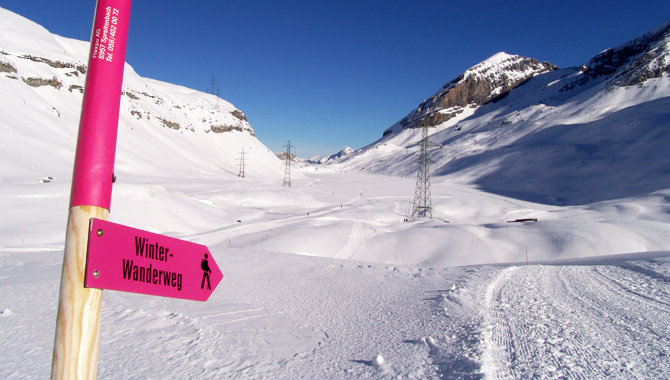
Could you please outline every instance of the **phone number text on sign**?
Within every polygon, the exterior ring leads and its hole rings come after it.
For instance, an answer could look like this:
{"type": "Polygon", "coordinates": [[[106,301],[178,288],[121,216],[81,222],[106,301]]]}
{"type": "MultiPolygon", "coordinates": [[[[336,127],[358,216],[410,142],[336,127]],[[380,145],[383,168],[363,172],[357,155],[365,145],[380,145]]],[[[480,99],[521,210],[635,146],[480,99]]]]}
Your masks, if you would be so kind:
{"type": "Polygon", "coordinates": [[[106,7],[104,21],[102,28],[96,28],[95,33],[94,50],[93,48],[92,58],[99,59],[109,62],[113,62],[113,55],[118,21],[119,11],[118,9],[110,7],[106,7]]]}

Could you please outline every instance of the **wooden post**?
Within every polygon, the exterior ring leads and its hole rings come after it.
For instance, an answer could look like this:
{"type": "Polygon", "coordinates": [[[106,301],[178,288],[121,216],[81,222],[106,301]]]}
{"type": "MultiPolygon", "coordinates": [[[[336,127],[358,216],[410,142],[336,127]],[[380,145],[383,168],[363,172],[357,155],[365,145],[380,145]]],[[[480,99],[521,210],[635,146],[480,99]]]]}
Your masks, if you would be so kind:
{"type": "Polygon", "coordinates": [[[526,248],[526,265],[528,265],[528,252],[526,248]]]}
{"type": "Polygon", "coordinates": [[[97,374],[98,348],[100,332],[100,312],[103,290],[84,287],[89,224],[91,218],[108,219],[110,206],[120,102],[130,12],[131,0],[98,0],[95,12],[85,89],[76,150],[65,245],[53,353],[51,379],[95,379],[97,374]]]}
{"type": "Polygon", "coordinates": [[[52,379],[95,379],[97,370],[101,304],[102,300],[102,289],[83,288],[85,271],[88,236],[88,229],[90,218],[108,219],[109,211],[101,207],[87,206],[77,206],[70,209],[67,230],[58,309],[58,313],[52,365],[52,379]]]}

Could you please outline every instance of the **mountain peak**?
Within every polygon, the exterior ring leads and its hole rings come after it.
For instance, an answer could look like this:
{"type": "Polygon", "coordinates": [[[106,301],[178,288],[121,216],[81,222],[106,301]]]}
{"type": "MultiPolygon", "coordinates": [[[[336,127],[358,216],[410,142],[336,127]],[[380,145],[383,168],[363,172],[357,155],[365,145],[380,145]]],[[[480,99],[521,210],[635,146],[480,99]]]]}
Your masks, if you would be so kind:
{"type": "Polygon", "coordinates": [[[431,125],[437,125],[447,121],[461,113],[470,105],[479,106],[505,97],[510,90],[524,83],[535,75],[557,69],[557,67],[546,62],[542,63],[535,59],[499,52],[469,69],[442,87],[439,91],[419,105],[416,109],[392,127],[385,131],[384,135],[390,134],[399,127],[404,128],[414,128],[425,122],[431,125]]]}
{"type": "MultiPolygon", "coordinates": [[[[516,82],[519,78],[523,78],[523,81],[539,73],[554,70],[557,68],[547,62],[541,63],[535,59],[499,52],[474,66],[468,69],[462,74],[444,86],[442,90],[453,88],[456,85],[467,81],[472,78],[475,80],[483,80],[487,79],[499,82],[505,82],[509,86],[512,82],[516,82]]],[[[503,88],[493,89],[493,91],[500,95],[505,89],[503,88]]]]}
{"type": "Polygon", "coordinates": [[[505,52],[498,52],[484,61],[482,62],[501,62],[514,57],[520,57],[517,55],[512,55],[505,52]]]}
{"type": "Polygon", "coordinates": [[[498,72],[506,70],[510,63],[525,59],[518,55],[511,55],[504,52],[499,52],[488,58],[476,65],[472,67],[464,72],[465,78],[469,75],[479,75],[485,73],[494,72],[498,72]]]}

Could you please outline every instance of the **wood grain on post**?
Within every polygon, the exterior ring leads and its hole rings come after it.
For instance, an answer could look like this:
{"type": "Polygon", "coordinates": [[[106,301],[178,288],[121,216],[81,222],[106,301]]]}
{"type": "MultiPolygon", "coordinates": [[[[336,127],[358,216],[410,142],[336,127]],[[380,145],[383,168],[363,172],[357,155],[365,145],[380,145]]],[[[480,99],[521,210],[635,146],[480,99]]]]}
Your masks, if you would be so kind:
{"type": "Polygon", "coordinates": [[[51,379],[95,379],[97,372],[98,350],[100,322],[99,322],[102,297],[102,290],[93,288],[84,288],[84,282],[88,237],[89,224],[91,218],[108,220],[109,211],[101,207],[89,206],[77,206],[70,208],[66,236],[56,328],[54,344],[51,379]]]}

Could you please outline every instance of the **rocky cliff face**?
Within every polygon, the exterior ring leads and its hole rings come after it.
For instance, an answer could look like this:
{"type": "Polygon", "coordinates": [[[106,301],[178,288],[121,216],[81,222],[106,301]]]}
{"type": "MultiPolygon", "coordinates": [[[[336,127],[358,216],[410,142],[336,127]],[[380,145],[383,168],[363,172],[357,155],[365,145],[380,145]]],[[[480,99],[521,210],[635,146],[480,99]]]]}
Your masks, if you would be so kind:
{"type": "Polygon", "coordinates": [[[609,88],[634,86],[653,78],[660,78],[664,72],[670,72],[670,21],[648,33],[616,47],[605,50],[594,57],[586,64],[578,68],[583,74],[579,79],[564,86],[561,91],[565,92],[586,84],[596,79],[607,77],[609,88]]]}
{"type": "Polygon", "coordinates": [[[595,78],[605,75],[612,75],[611,85],[623,87],[636,85],[652,78],[659,78],[666,72],[670,72],[670,21],[646,34],[617,47],[606,50],[592,59],[587,66],[586,72],[590,78],[595,78]]]}
{"type": "MultiPolygon", "coordinates": [[[[482,105],[505,97],[509,91],[524,83],[535,75],[556,69],[558,68],[546,62],[542,63],[534,59],[503,53],[499,53],[471,68],[444,86],[435,94],[426,100],[397,124],[403,128],[415,128],[425,123],[429,125],[436,125],[445,122],[463,112],[466,107],[482,105]]],[[[393,132],[393,127],[385,131],[384,136],[393,132]]]]}

